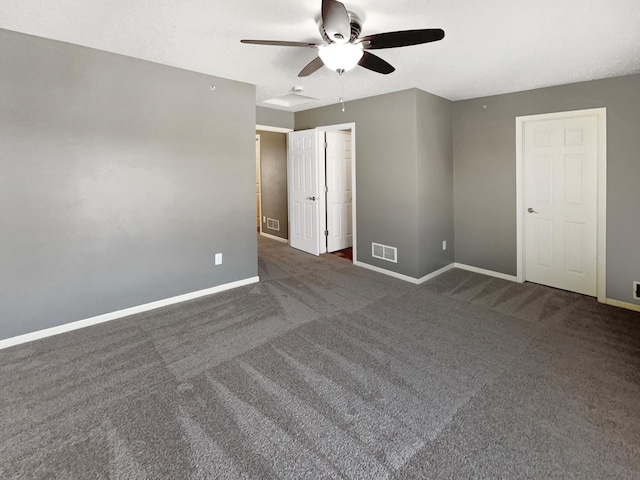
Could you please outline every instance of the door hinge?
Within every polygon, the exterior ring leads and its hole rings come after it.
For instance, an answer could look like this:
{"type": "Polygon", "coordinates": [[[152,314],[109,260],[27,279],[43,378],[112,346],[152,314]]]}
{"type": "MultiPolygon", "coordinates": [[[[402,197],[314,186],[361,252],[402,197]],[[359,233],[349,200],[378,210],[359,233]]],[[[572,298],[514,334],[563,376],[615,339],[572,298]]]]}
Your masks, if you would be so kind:
{"type": "Polygon", "coordinates": [[[326,149],[328,148],[328,144],[327,142],[323,142],[323,148],[326,149]]]}
{"type": "Polygon", "coordinates": [[[324,233],[325,236],[328,236],[329,234],[328,230],[325,230],[324,233]]]}
{"type": "Polygon", "coordinates": [[[324,186],[324,192],[327,193],[328,191],[328,186],[324,186]]]}

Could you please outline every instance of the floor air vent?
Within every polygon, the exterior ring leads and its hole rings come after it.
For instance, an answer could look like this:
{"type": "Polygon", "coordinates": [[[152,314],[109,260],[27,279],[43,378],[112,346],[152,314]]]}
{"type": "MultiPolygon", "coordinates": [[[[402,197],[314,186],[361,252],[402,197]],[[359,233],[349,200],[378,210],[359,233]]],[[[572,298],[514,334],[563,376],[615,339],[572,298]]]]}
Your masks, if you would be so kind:
{"type": "Polygon", "coordinates": [[[267,219],[267,228],[272,230],[279,231],[280,229],[280,227],[279,220],[268,218],[267,219]]]}
{"type": "Polygon", "coordinates": [[[376,243],[372,243],[372,257],[381,259],[395,263],[397,263],[397,248],[384,245],[376,243]]]}

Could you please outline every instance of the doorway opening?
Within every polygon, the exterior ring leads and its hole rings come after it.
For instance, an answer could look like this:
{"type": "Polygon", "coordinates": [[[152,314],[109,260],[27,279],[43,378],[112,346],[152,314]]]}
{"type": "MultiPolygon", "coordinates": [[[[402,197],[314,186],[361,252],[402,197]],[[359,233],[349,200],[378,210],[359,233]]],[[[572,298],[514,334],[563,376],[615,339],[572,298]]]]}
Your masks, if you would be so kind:
{"type": "Polygon", "coordinates": [[[606,302],[605,254],[606,250],[606,108],[516,117],[516,199],[517,227],[517,281],[530,281],[597,297],[599,302],[606,302]]]}
{"type": "Polygon", "coordinates": [[[335,253],[339,256],[353,259],[353,210],[354,204],[353,200],[352,137],[351,129],[333,130],[324,130],[319,130],[320,141],[324,143],[320,150],[322,157],[319,166],[321,172],[320,181],[324,191],[324,216],[325,252],[330,253],[335,253]],[[321,174],[324,167],[324,175],[321,174]]]}
{"type": "Polygon", "coordinates": [[[332,253],[347,259],[352,262],[357,259],[356,185],[356,136],[355,123],[349,123],[320,127],[316,128],[320,136],[324,137],[326,148],[320,150],[324,155],[324,168],[320,168],[320,181],[325,191],[325,198],[323,204],[324,210],[319,218],[323,219],[325,236],[319,253],[332,253]]]}
{"type": "Polygon", "coordinates": [[[262,125],[256,125],[256,189],[259,194],[259,200],[256,205],[258,228],[258,234],[288,244],[288,228],[289,224],[287,206],[287,135],[292,129],[262,125]]]}
{"type": "Polygon", "coordinates": [[[356,179],[356,150],[355,123],[348,123],[289,133],[288,172],[290,235],[290,246],[311,254],[316,255],[345,250],[340,255],[347,257],[350,253],[351,261],[357,260],[356,179]]]}
{"type": "Polygon", "coordinates": [[[344,249],[335,251],[333,252],[328,252],[331,254],[339,257],[344,258],[353,263],[353,247],[349,247],[344,249]]]}

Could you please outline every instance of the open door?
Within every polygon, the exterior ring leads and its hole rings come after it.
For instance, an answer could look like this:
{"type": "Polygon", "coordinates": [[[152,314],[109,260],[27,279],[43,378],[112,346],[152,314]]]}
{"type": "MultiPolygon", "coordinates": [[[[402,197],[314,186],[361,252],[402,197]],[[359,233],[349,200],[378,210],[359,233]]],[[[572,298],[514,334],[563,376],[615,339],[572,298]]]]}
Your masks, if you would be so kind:
{"type": "Polygon", "coordinates": [[[314,255],[319,255],[320,251],[319,212],[318,161],[316,143],[316,129],[288,133],[288,159],[287,170],[289,198],[290,243],[292,247],[314,255]]]}
{"type": "Polygon", "coordinates": [[[351,131],[326,131],[326,198],[327,252],[333,252],[351,247],[353,243],[352,210],[352,182],[351,131]]]}

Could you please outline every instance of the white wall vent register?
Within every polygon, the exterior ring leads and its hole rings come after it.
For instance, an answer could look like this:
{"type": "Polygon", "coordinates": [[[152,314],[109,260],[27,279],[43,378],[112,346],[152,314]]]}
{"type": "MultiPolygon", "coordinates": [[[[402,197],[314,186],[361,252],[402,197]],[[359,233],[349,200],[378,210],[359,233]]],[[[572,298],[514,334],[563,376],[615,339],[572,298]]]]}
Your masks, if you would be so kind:
{"type": "Polygon", "coordinates": [[[377,258],[395,263],[397,263],[397,248],[376,243],[372,243],[372,257],[377,258]]]}
{"type": "Polygon", "coordinates": [[[273,230],[279,231],[280,229],[280,225],[279,220],[268,218],[267,219],[267,228],[273,230]]]}

